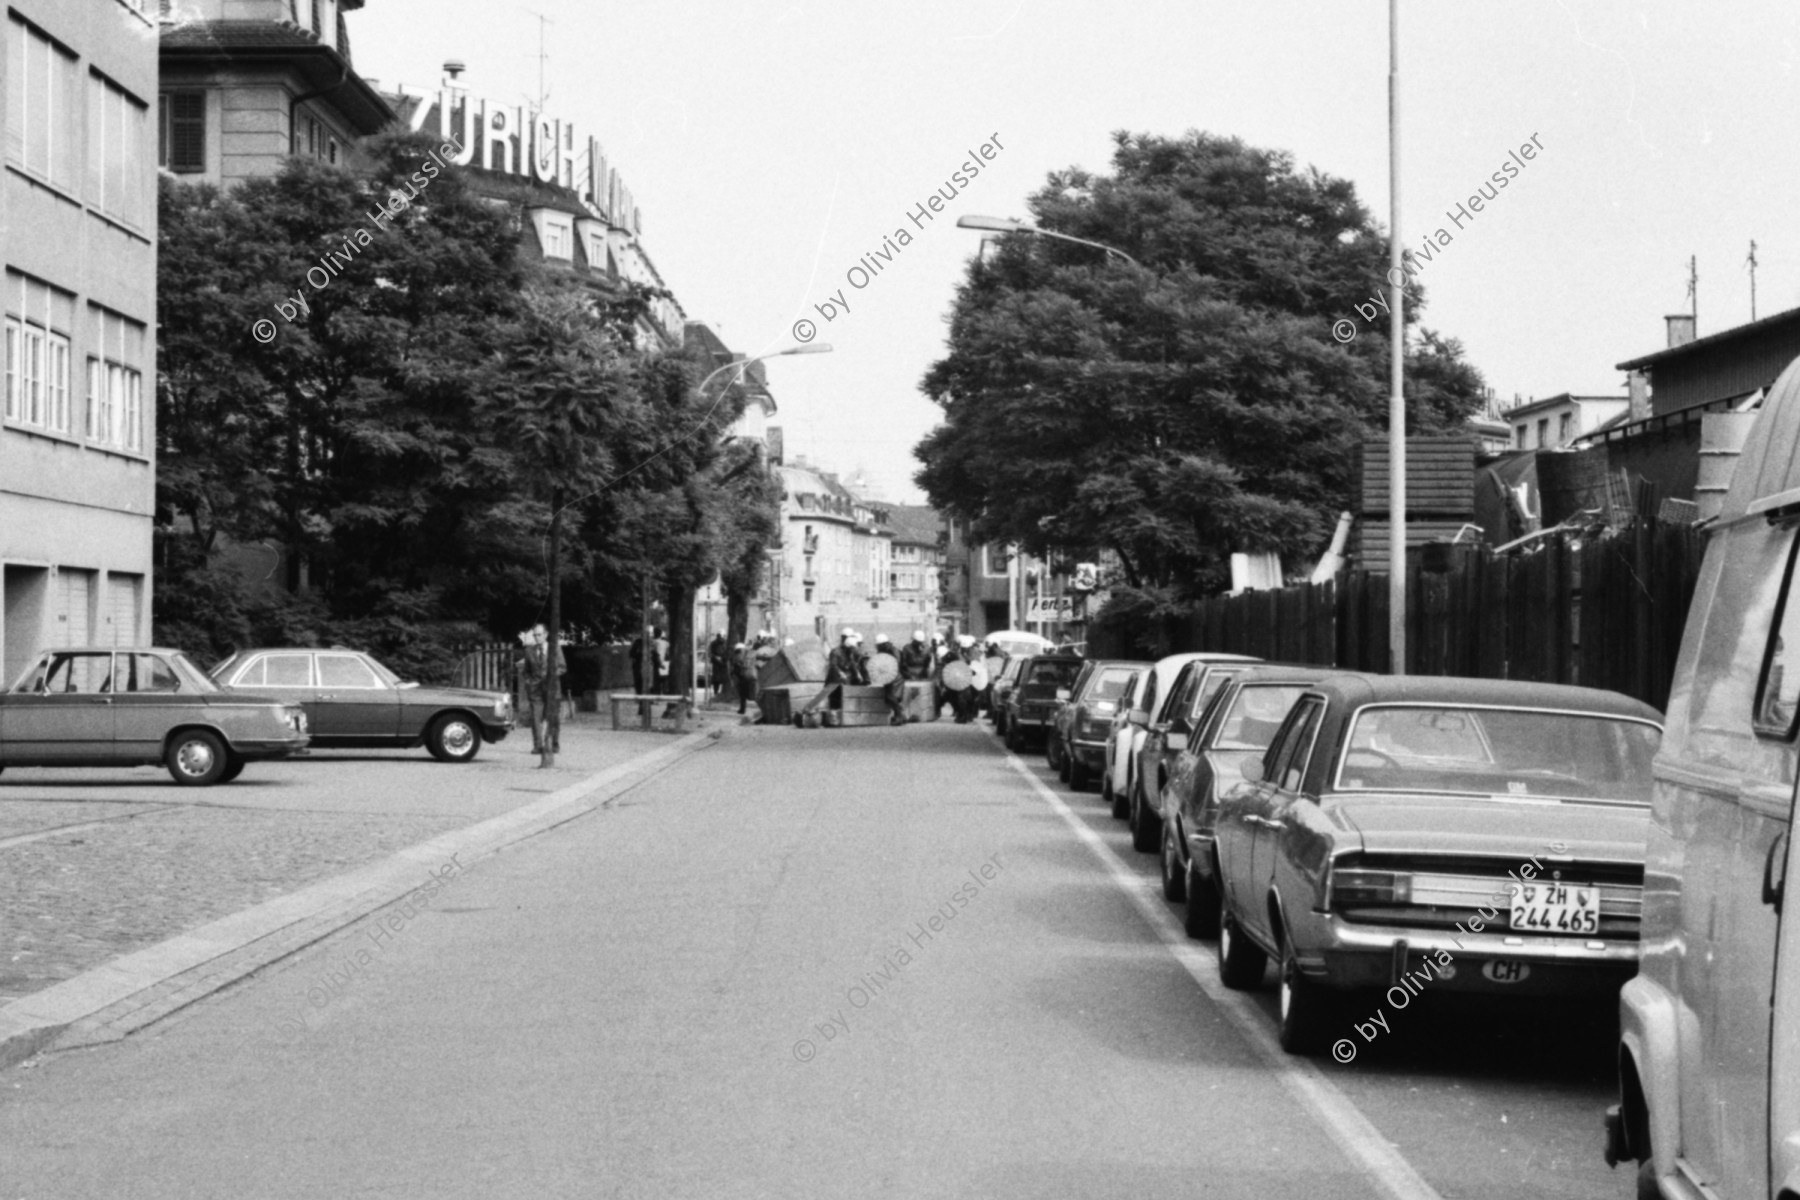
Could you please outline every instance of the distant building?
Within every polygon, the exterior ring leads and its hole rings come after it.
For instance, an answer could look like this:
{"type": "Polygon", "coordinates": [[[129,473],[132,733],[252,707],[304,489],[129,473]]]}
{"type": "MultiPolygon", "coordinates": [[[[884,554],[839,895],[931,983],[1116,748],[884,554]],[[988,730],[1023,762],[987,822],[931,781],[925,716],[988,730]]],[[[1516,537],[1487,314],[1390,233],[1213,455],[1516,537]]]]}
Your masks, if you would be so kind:
{"type": "Polygon", "coordinates": [[[889,526],[892,531],[892,562],[889,590],[898,616],[910,619],[928,635],[938,627],[942,583],[942,569],[945,553],[944,527],[939,514],[928,506],[892,505],[889,509],[889,526]]]}
{"type": "Polygon", "coordinates": [[[831,642],[845,626],[864,633],[872,645],[874,632],[885,631],[898,638],[910,634],[912,618],[894,604],[890,584],[893,532],[888,526],[888,507],[862,500],[830,473],[797,460],[777,468],[783,485],[782,512],[783,535],[778,580],[780,606],[776,618],[777,633],[797,638],[812,636],[831,642]]]}
{"type": "Polygon", "coordinates": [[[42,648],[83,643],[132,644],[148,640],[154,506],[156,267],[157,50],[155,17],[141,0],[11,0],[6,20],[5,155],[0,251],[5,271],[5,376],[0,448],[0,657],[9,683],[42,648]]]}
{"type": "Polygon", "coordinates": [[[1510,447],[1517,450],[1558,449],[1572,445],[1576,439],[1625,414],[1629,404],[1627,396],[1580,396],[1565,393],[1509,408],[1502,416],[1512,433],[1510,447]]]}
{"type": "Polygon", "coordinates": [[[430,89],[403,85],[387,97],[403,128],[418,130],[461,147],[449,161],[468,167],[470,187],[490,201],[508,206],[518,218],[523,252],[554,270],[564,270],[600,290],[617,293],[629,282],[657,292],[637,330],[640,346],[680,347],[684,337],[685,313],[669,293],[641,238],[642,212],[595,137],[578,135],[574,121],[535,110],[514,100],[478,97],[451,76],[430,89]]]}
{"type": "Polygon", "coordinates": [[[354,70],[344,14],[362,8],[364,0],[165,0],[161,3],[157,165],[181,178],[223,186],[278,172],[286,158],[300,156],[348,166],[355,141],[391,126],[395,114],[388,101],[354,70]]]}

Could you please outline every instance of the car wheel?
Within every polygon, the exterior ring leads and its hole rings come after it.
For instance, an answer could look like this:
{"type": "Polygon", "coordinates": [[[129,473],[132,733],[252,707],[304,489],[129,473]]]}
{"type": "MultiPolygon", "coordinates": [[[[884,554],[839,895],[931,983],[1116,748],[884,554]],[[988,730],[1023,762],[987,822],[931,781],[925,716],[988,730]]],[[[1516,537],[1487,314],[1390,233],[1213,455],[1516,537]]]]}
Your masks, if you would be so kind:
{"type": "Polygon", "coordinates": [[[1129,819],[1129,797],[1128,790],[1113,789],[1111,800],[1111,815],[1116,819],[1129,819]]]}
{"type": "Polygon", "coordinates": [[[185,786],[207,786],[218,782],[228,769],[229,760],[227,748],[218,736],[205,730],[190,730],[179,734],[171,739],[165,757],[165,764],[176,783],[185,786]]]}
{"type": "Polygon", "coordinates": [[[465,713],[445,713],[434,720],[426,735],[426,744],[431,755],[441,761],[460,763],[471,761],[477,756],[481,743],[480,730],[465,713]]]}
{"type": "Polygon", "coordinates": [[[1066,748],[1061,747],[1059,742],[1058,759],[1058,775],[1060,780],[1066,783],[1070,781],[1072,770],[1072,759],[1066,748]]]}
{"type": "Polygon", "coordinates": [[[1071,789],[1076,792],[1083,792],[1090,786],[1090,772],[1086,765],[1071,756],[1068,773],[1068,782],[1071,789]]]}
{"type": "Polygon", "coordinates": [[[1250,990],[1260,985],[1267,963],[1267,955],[1243,936],[1228,908],[1222,913],[1217,947],[1220,978],[1226,986],[1235,990],[1250,990]]]}
{"type": "Polygon", "coordinates": [[[241,756],[231,753],[228,757],[227,767],[220,777],[220,782],[229,782],[235,780],[241,775],[247,764],[241,756]]]}
{"type": "Polygon", "coordinates": [[[1178,858],[1173,822],[1165,821],[1161,841],[1160,857],[1162,892],[1165,899],[1172,902],[1181,902],[1187,897],[1186,868],[1178,858]]]}
{"type": "Polygon", "coordinates": [[[1186,870],[1185,884],[1187,904],[1184,920],[1184,930],[1190,938],[1206,940],[1218,937],[1220,908],[1218,894],[1212,882],[1204,878],[1199,873],[1191,857],[1186,870]]]}
{"type": "Polygon", "coordinates": [[[1281,941],[1283,950],[1280,974],[1279,1023],[1279,1040],[1284,1050],[1297,1055],[1317,1054],[1326,1043],[1329,1022],[1335,1010],[1332,999],[1323,985],[1304,976],[1299,969],[1296,955],[1286,935],[1281,941]]]}
{"type": "Polygon", "coordinates": [[[1149,810],[1140,783],[1133,791],[1130,809],[1130,824],[1133,848],[1141,853],[1154,853],[1160,848],[1161,818],[1149,810]]]}
{"type": "Polygon", "coordinates": [[[1024,740],[1016,723],[1009,722],[1004,736],[1004,743],[1006,748],[1016,753],[1022,752],[1025,748],[1024,740]]]}
{"type": "Polygon", "coordinates": [[[1051,770],[1060,773],[1060,766],[1058,756],[1058,741],[1053,732],[1046,737],[1044,752],[1047,765],[1051,770]]]}

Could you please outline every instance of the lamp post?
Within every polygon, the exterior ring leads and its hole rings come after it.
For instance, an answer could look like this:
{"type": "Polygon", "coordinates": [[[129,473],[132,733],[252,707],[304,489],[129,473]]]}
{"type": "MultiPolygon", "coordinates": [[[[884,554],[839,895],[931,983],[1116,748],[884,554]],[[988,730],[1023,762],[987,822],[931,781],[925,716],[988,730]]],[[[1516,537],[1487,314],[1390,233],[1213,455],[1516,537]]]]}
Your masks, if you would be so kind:
{"type": "Polygon", "coordinates": [[[965,215],[958,218],[957,228],[994,232],[1028,234],[1065,241],[1097,249],[1118,257],[1134,266],[1141,266],[1137,261],[1123,251],[1106,244],[1041,228],[1021,220],[977,215],[965,215]]]}
{"type": "Polygon", "coordinates": [[[1403,391],[1404,365],[1404,297],[1400,223],[1399,86],[1398,47],[1398,0],[1390,0],[1389,140],[1390,144],[1390,266],[1387,279],[1394,289],[1391,312],[1389,427],[1389,602],[1390,672],[1397,676],[1406,674],[1407,583],[1406,574],[1406,415],[1403,391]]]}

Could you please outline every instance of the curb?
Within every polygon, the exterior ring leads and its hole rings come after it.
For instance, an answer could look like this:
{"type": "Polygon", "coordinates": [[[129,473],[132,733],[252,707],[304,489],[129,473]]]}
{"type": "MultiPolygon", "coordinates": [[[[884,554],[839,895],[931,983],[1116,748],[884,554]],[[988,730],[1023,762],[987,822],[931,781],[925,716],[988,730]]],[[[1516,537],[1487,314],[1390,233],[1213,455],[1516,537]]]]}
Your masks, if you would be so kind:
{"type": "Polygon", "coordinates": [[[586,814],[721,737],[726,730],[701,730],[683,736],[667,747],[645,753],[514,810],[423,842],[369,865],[238,912],[108,963],[0,1007],[0,1070],[43,1051],[74,1028],[78,1045],[118,1039],[427,886],[445,862],[466,856],[473,861],[586,814]],[[209,971],[230,955],[234,961],[209,971]]]}

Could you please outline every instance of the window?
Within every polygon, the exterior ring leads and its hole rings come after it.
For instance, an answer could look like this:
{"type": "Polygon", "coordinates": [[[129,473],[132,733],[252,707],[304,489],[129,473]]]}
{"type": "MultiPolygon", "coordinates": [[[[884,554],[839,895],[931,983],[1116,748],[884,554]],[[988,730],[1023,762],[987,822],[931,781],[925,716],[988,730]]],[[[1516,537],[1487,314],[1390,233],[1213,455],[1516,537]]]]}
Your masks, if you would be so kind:
{"type": "Polygon", "coordinates": [[[589,235],[587,253],[589,268],[596,270],[606,270],[607,264],[604,234],[592,231],[589,235]]]}
{"type": "Polygon", "coordinates": [[[15,15],[9,19],[7,54],[7,157],[55,185],[74,191],[78,184],[81,99],[76,57],[15,15]]]}
{"type": "Polygon", "coordinates": [[[111,691],[111,652],[85,652],[81,653],[59,653],[52,658],[41,690],[53,694],[96,694],[111,691]]]}
{"type": "Polygon", "coordinates": [[[1538,448],[1549,446],[1549,422],[1547,417],[1537,421],[1536,431],[1538,448]]]}
{"type": "Polygon", "coordinates": [[[97,306],[89,306],[89,322],[99,355],[87,358],[86,413],[83,432],[91,443],[132,453],[142,453],[145,448],[142,365],[145,357],[146,333],[144,325],[97,306]]]}
{"type": "Polygon", "coordinates": [[[335,137],[327,137],[327,161],[332,164],[338,163],[339,149],[339,143],[335,137]]]}
{"type": "Polygon", "coordinates": [[[345,654],[320,654],[318,658],[319,686],[326,687],[365,690],[378,689],[382,683],[364,662],[356,656],[345,654]]]}
{"type": "Polygon", "coordinates": [[[984,573],[989,577],[1007,577],[1011,556],[1009,547],[1002,544],[989,543],[984,546],[984,573]]]}
{"type": "Polygon", "coordinates": [[[66,435],[69,431],[69,407],[70,335],[73,324],[73,295],[11,270],[6,274],[6,383],[5,412],[8,420],[66,435]]]}
{"type": "Polygon", "coordinates": [[[1270,768],[1267,778],[1283,790],[1298,791],[1303,781],[1311,741],[1319,723],[1325,705],[1315,699],[1303,699],[1292,710],[1282,732],[1271,746],[1265,761],[1270,768]]]}
{"type": "Polygon", "coordinates": [[[1559,416],[1558,445],[1566,445],[1571,441],[1574,431],[1574,418],[1572,413],[1564,413],[1559,416]]]}
{"type": "Polygon", "coordinates": [[[158,165],[176,173],[191,173],[205,171],[206,120],[206,93],[197,91],[164,93],[159,100],[159,122],[158,165]]]}
{"type": "Polygon", "coordinates": [[[1800,539],[1795,539],[1796,550],[1788,555],[1787,576],[1782,586],[1759,680],[1754,711],[1754,726],[1760,733],[1780,737],[1792,737],[1796,712],[1800,705],[1800,598],[1793,593],[1796,552],[1800,552],[1800,539]]]}
{"type": "Polygon", "coordinates": [[[311,656],[306,653],[270,654],[263,659],[265,672],[264,683],[271,687],[307,687],[312,685],[311,656]]]}
{"type": "Polygon", "coordinates": [[[543,224],[544,244],[544,252],[546,256],[567,259],[572,258],[570,227],[566,222],[553,219],[546,219],[543,224]]]}
{"type": "Polygon", "coordinates": [[[180,690],[180,680],[172,667],[160,657],[152,654],[120,655],[122,664],[129,667],[125,690],[132,692],[149,692],[172,693],[180,690]]]}
{"type": "Polygon", "coordinates": [[[148,225],[145,151],[148,115],[147,107],[110,81],[96,74],[89,76],[88,116],[87,195],[90,202],[106,213],[136,225],[148,225]]]}
{"type": "Polygon", "coordinates": [[[1527,447],[1528,426],[1522,424],[1516,427],[1516,447],[1522,449],[1527,447]]]}

